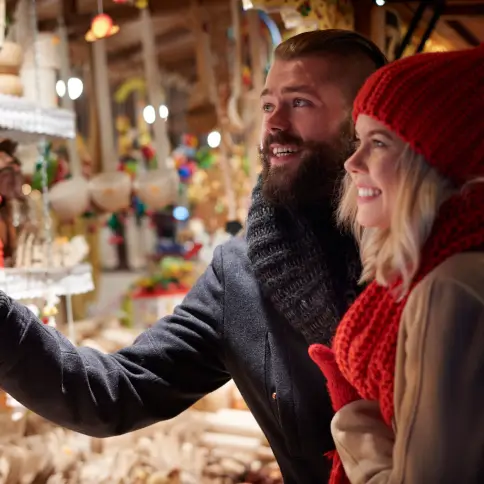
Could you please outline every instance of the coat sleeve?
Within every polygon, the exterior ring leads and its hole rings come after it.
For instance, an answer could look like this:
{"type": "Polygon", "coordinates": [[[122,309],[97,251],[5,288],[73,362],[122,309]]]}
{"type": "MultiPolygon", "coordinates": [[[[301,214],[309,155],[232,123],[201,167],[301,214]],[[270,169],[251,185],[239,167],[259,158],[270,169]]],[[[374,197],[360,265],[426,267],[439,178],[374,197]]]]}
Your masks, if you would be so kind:
{"type": "Polygon", "coordinates": [[[332,420],[332,433],[339,453],[351,484],[453,484],[457,483],[476,484],[484,482],[484,303],[481,288],[472,287],[450,277],[441,277],[420,284],[409,299],[402,318],[399,346],[396,373],[395,428],[395,435],[383,422],[378,405],[374,402],[355,402],[342,409],[332,420]]]}
{"type": "Polygon", "coordinates": [[[103,437],[125,433],[176,416],[206,394],[215,390],[230,379],[224,365],[222,337],[224,314],[224,293],[222,251],[222,246],[216,250],[213,261],[172,316],[166,317],[139,336],[133,345],[113,354],[103,354],[91,348],[76,348],[59,332],[42,324],[28,309],[0,292],[0,386],[17,400],[38,414],[62,426],[97,437],[103,437]]]}

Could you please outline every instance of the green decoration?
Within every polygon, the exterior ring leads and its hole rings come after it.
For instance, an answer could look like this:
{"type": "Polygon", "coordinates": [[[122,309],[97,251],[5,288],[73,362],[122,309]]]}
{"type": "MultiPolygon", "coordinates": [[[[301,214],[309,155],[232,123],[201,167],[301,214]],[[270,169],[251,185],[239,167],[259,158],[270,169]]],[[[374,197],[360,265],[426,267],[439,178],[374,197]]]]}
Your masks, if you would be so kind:
{"type": "Polygon", "coordinates": [[[51,186],[55,179],[59,168],[57,156],[52,152],[52,147],[50,143],[47,143],[43,152],[36,164],[34,173],[32,179],[32,188],[35,190],[42,190],[42,176],[41,172],[42,162],[42,157],[46,160],[47,164],[47,180],[48,186],[51,186]]]}
{"type": "Polygon", "coordinates": [[[215,157],[212,151],[209,147],[204,147],[197,151],[196,156],[196,161],[197,161],[200,168],[204,169],[208,169],[213,165],[215,161],[215,157]]]}
{"type": "Polygon", "coordinates": [[[122,227],[122,225],[121,218],[116,214],[112,214],[108,220],[107,222],[107,226],[115,233],[119,232],[122,227]]]}

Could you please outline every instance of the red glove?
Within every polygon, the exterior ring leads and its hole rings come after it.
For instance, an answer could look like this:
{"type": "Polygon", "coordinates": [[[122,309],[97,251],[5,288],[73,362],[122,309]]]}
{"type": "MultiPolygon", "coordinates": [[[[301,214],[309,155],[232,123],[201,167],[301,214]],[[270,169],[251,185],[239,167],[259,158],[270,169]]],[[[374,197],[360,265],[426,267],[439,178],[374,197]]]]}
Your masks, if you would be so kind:
{"type": "Polygon", "coordinates": [[[309,348],[309,356],[318,366],[327,380],[327,387],[334,411],[336,412],[349,403],[361,399],[358,393],[342,374],[336,362],[334,352],[329,348],[321,344],[312,344],[309,348]]]}
{"type": "MultiPolygon", "coordinates": [[[[311,358],[318,366],[327,380],[327,387],[334,411],[336,412],[341,409],[345,405],[361,398],[358,393],[342,374],[336,362],[334,352],[329,348],[321,344],[314,344],[309,347],[309,354],[311,358]]],[[[332,469],[330,477],[329,484],[350,484],[345,472],[340,457],[336,451],[331,451],[326,454],[327,458],[332,459],[332,469]]]]}

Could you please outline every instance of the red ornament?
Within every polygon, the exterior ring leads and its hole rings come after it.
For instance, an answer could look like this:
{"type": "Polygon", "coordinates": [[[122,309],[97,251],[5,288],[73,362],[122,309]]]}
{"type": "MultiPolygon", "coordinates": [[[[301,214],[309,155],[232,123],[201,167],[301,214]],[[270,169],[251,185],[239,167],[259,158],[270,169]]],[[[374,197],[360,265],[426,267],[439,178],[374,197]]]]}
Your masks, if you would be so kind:
{"type": "Polygon", "coordinates": [[[141,149],[141,151],[145,159],[151,160],[154,156],[154,150],[149,146],[143,146],[141,149]]]}
{"type": "Polygon", "coordinates": [[[123,243],[124,242],[124,238],[121,236],[112,235],[109,239],[109,244],[114,245],[119,245],[123,243]]]}

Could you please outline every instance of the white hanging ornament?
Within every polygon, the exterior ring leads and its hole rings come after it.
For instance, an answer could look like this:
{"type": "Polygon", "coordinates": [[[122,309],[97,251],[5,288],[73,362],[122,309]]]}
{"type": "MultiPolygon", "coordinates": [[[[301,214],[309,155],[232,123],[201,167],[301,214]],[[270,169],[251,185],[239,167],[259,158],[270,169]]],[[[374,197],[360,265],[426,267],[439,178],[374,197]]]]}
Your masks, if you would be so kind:
{"type": "Polygon", "coordinates": [[[49,199],[52,209],[61,221],[69,221],[79,216],[87,210],[90,202],[89,191],[89,183],[84,177],[78,176],[56,183],[50,190],[49,195],[49,199]]]}
{"type": "Polygon", "coordinates": [[[151,170],[139,175],[135,183],[135,190],[138,196],[148,209],[153,210],[159,210],[164,208],[168,205],[177,203],[178,196],[179,180],[178,173],[174,170],[162,170],[151,170]]]}
{"type": "Polygon", "coordinates": [[[96,175],[89,181],[89,189],[91,198],[98,208],[107,212],[115,212],[126,209],[130,206],[131,200],[131,193],[132,185],[131,178],[127,173],[119,172],[108,172],[96,175]]]}

